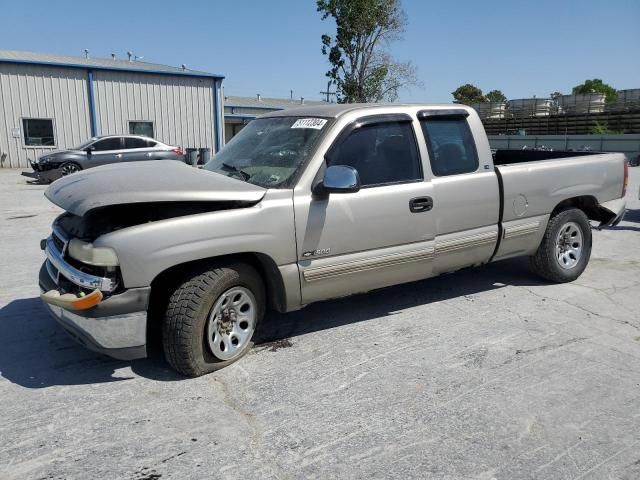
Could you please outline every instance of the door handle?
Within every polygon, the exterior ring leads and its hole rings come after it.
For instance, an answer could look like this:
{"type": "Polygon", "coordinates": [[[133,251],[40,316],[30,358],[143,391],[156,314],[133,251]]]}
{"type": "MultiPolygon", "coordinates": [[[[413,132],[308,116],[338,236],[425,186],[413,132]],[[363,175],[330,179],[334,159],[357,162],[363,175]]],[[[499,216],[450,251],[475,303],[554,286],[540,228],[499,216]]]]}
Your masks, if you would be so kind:
{"type": "Polygon", "coordinates": [[[409,202],[409,208],[412,213],[418,213],[422,212],[429,211],[433,208],[433,198],[426,196],[428,197],[418,197],[412,198],[409,202]]]}
{"type": "Polygon", "coordinates": [[[115,157],[118,158],[122,158],[122,154],[116,154],[115,157]]]}

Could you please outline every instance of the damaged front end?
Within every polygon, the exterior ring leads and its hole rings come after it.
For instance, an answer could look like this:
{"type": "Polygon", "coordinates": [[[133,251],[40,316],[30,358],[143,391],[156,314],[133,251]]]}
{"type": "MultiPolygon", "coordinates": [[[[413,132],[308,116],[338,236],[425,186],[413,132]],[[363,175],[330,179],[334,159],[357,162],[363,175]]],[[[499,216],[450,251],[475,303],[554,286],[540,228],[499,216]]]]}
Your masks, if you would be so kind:
{"type": "Polygon", "coordinates": [[[47,257],[45,264],[46,269],[56,286],[55,291],[44,291],[42,298],[45,302],[76,310],[88,309],[124,289],[120,271],[117,252],[106,246],[95,247],[93,242],[103,235],[116,231],[144,224],[175,218],[211,212],[252,206],[256,202],[227,201],[229,202],[158,202],[146,204],[140,203],[129,205],[120,204],[93,209],[82,216],[66,213],[58,217],[53,224],[51,236],[40,243],[47,257]]]}
{"type": "Polygon", "coordinates": [[[120,230],[180,217],[255,205],[255,201],[220,201],[216,202],[164,202],[121,204],[99,207],[80,215],[65,212],[53,222],[51,235],[40,243],[47,256],[40,273],[41,298],[48,310],[72,337],[89,349],[121,359],[132,359],[146,356],[146,326],[150,292],[150,287],[128,288],[124,284],[117,252],[108,246],[95,244],[98,239],[104,235],[120,230]]]}
{"type": "Polygon", "coordinates": [[[181,217],[192,216],[222,210],[250,207],[260,202],[267,189],[214,173],[198,170],[176,162],[134,162],[134,164],[92,168],[61,179],[48,188],[44,195],[67,212],[55,219],[51,234],[41,245],[47,256],[40,273],[41,297],[47,309],[73,337],[88,348],[121,359],[139,358],[146,355],[146,329],[151,286],[125,285],[122,272],[124,267],[133,268],[131,264],[121,265],[125,254],[109,242],[110,233],[181,217]]]}

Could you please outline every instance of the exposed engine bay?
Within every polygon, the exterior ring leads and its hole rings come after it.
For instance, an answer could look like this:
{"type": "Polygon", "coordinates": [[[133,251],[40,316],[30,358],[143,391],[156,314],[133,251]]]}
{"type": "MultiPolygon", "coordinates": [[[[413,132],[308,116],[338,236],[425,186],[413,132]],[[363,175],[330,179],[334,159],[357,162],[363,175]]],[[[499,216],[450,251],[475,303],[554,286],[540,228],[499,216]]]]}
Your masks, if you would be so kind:
{"type": "Polygon", "coordinates": [[[134,226],[157,221],[209,212],[249,207],[255,205],[257,201],[226,201],[204,202],[165,202],[122,204],[101,207],[91,210],[81,217],[67,212],[58,218],[57,224],[68,236],[90,242],[104,234],[134,226]]]}

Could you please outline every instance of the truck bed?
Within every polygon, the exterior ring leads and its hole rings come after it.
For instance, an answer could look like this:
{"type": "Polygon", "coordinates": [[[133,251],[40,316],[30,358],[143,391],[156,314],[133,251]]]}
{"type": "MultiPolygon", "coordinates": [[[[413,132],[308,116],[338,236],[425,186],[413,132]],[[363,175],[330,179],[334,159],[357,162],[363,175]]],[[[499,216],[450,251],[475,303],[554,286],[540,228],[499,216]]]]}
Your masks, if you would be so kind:
{"type": "Polygon", "coordinates": [[[499,150],[494,151],[493,155],[494,165],[505,165],[529,162],[545,160],[550,160],[595,155],[601,154],[601,152],[583,151],[556,151],[534,150],[499,150]]]}

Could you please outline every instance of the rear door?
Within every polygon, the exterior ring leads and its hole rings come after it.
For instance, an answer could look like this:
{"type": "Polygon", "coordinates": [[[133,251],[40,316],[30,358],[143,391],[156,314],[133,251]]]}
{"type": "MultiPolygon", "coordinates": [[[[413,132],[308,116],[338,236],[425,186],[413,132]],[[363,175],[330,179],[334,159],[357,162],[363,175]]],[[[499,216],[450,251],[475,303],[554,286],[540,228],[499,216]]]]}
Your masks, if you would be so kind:
{"type": "Polygon", "coordinates": [[[493,253],[497,242],[500,201],[497,177],[493,169],[488,145],[478,145],[471,131],[483,131],[480,120],[464,109],[445,109],[441,110],[425,110],[418,113],[422,134],[427,147],[432,178],[434,201],[433,214],[436,218],[434,273],[441,273],[488,261],[493,253]]]}
{"type": "Polygon", "coordinates": [[[428,208],[415,208],[433,197],[431,184],[425,178],[415,133],[418,123],[405,113],[362,117],[344,129],[325,156],[327,165],[347,165],[356,169],[360,175],[361,189],[356,193],[333,194],[320,198],[308,192],[296,192],[294,200],[296,220],[297,251],[303,303],[360,292],[430,276],[433,251],[434,218],[428,208]]]}
{"type": "Polygon", "coordinates": [[[122,152],[122,161],[128,162],[135,161],[140,161],[156,159],[153,149],[149,145],[149,141],[146,139],[135,137],[124,137],[124,149],[122,152]]]}
{"type": "Polygon", "coordinates": [[[109,137],[104,139],[99,140],[93,144],[91,154],[87,159],[88,164],[93,167],[117,162],[121,160],[121,151],[123,147],[123,141],[122,137],[109,137]]]}

